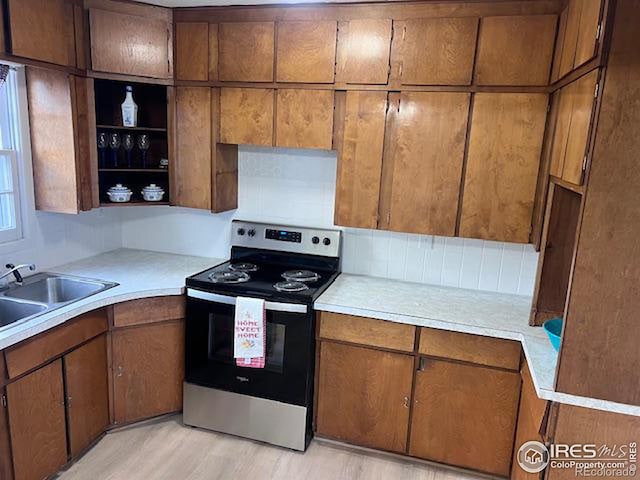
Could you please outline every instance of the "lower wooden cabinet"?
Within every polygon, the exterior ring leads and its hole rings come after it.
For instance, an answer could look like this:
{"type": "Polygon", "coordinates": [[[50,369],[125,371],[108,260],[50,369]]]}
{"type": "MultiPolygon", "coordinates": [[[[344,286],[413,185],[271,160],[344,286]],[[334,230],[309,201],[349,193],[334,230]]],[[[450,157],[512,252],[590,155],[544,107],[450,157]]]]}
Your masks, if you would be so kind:
{"type": "Polygon", "coordinates": [[[102,434],[109,424],[109,400],[107,374],[107,350],[106,335],[102,335],[64,356],[64,364],[70,456],[75,457],[84,451],[97,438],[102,434]]]}
{"type": "Polygon", "coordinates": [[[148,325],[116,330],[112,333],[113,387],[113,407],[115,423],[121,424],[181,410],[182,406],[182,386],[184,378],[184,321],[175,321],[164,323],[148,325]]]}
{"type": "Polygon", "coordinates": [[[67,462],[67,451],[62,360],[59,359],[12,383],[7,386],[7,397],[15,478],[17,480],[40,480],[53,474],[67,462]]]}
{"type": "Polygon", "coordinates": [[[413,356],[330,342],[322,342],[320,352],[319,388],[317,412],[317,431],[322,435],[336,439],[369,447],[398,452],[404,452],[406,448],[414,360],[413,356]]]}
{"type": "Polygon", "coordinates": [[[438,462],[504,476],[509,476],[518,402],[520,382],[519,373],[490,368],[422,358],[421,367],[416,376],[409,453],[414,456],[438,462]]]}
{"type": "MultiPolygon", "coordinates": [[[[13,480],[13,469],[11,449],[11,444],[7,412],[7,408],[0,408],[0,478],[4,480],[13,480]]],[[[0,388],[0,396],[4,400],[6,400],[6,392],[4,388],[0,388]]],[[[2,362],[0,359],[0,367],[2,366],[2,362]]]]}

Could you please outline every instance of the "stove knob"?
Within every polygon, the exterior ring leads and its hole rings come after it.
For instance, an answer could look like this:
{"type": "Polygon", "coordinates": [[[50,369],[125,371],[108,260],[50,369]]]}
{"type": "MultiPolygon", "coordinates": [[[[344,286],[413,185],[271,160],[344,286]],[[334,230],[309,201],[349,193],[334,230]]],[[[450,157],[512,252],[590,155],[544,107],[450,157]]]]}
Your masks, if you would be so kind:
{"type": "Polygon", "coordinates": [[[245,234],[245,230],[244,228],[240,228],[237,230],[237,234],[241,236],[243,236],[245,234]]]}
{"type": "Polygon", "coordinates": [[[331,243],[331,242],[330,238],[326,237],[323,239],[323,243],[325,246],[329,246],[331,243]]]}
{"type": "Polygon", "coordinates": [[[315,236],[312,239],[312,243],[315,244],[319,244],[320,240],[319,237],[315,236]]]}
{"type": "Polygon", "coordinates": [[[256,233],[257,232],[253,229],[250,229],[247,233],[249,237],[254,237],[256,233]]]}

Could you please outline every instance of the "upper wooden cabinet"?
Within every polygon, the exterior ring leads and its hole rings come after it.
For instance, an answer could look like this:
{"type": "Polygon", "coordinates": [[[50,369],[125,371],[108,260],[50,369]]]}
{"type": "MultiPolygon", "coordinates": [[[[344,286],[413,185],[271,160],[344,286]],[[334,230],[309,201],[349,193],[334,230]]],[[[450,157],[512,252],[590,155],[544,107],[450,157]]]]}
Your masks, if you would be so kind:
{"type": "Polygon", "coordinates": [[[124,4],[120,11],[113,11],[94,8],[89,9],[92,69],[96,71],[165,79],[173,77],[173,30],[170,20],[170,11],[156,7],[151,7],[136,5],[124,4]]]}
{"type": "Polygon", "coordinates": [[[550,174],[574,184],[579,185],[583,183],[584,172],[586,165],[589,135],[596,96],[596,85],[598,81],[599,71],[596,69],[559,90],[558,111],[552,145],[550,174]]]}
{"type": "Polygon", "coordinates": [[[231,144],[248,144],[269,146],[273,145],[274,103],[274,90],[249,88],[221,88],[220,93],[220,142],[231,144]]]}
{"type": "Polygon", "coordinates": [[[73,4],[67,0],[8,0],[9,23],[11,35],[11,43],[12,53],[17,56],[68,66],[76,66],[76,58],[73,4]]]}
{"type": "Polygon", "coordinates": [[[533,208],[547,109],[547,94],[479,93],[475,95],[466,169],[459,232],[462,237],[525,243],[529,242],[533,208]]]}
{"type": "Polygon", "coordinates": [[[467,85],[471,83],[478,24],[478,19],[470,17],[466,18],[434,18],[410,20],[398,23],[399,35],[401,35],[401,69],[400,76],[402,84],[409,85],[467,85]]]}
{"type": "Polygon", "coordinates": [[[333,83],[335,72],[337,21],[296,21],[294,22],[279,22],[277,40],[277,58],[276,81],[281,82],[312,83],[333,83]]]}
{"type": "Polygon", "coordinates": [[[372,92],[348,91],[336,95],[336,123],[334,138],[334,147],[339,151],[337,174],[335,208],[335,220],[336,225],[375,229],[378,223],[378,209],[382,164],[387,98],[387,92],[372,92]]]}
{"type": "Polygon", "coordinates": [[[81,210],[88,210],[97,205],[97,179],[93,178],[93,173],[98,167],[92,163],[95,142],[90,139],[96,136],[89,126],[93,114],[93,80],[72,76],[62,71],[28,67],[26,71],[34,181],[36,209],[44,211],[67,213],[77,213],[81,210]]]}
{"type": "Polygon", "coordinates": [[[218,60],[219,78],[222,81],[262,82],[272,82],[274,77],[273,73],[274,57],[274,22],[239,22],[237,23],[220,23],[218,29],[218,40],[219,56],[218,60]]]}
{"type": "Polygon", "coordinates": [[[175,76],[177,80],[186,80],[205,81],[209,79],[209,70],[210,48],[209,41],[210,35],[208,23],[175,23],[175,76]]]}
{"type": "Polygon", "coordinates": [[[354,346],[343,345],[326,341],[321,344],[318,388],[317,433],[339,440],[358,444],[364,446],[398,452],[404,452],[406,448],[411,393],[413,374],[413,356],[381,351],[354,346]]]}
{"type": "Polygon", "coordinates": [[[403,92],[399,98],[391,99],[387,121],[387,135],[383,171],[380,213],[380,228],[397,231],[453,236],[455,231],[466,135],[470,95],[466,93],[424,92],[403,92]]]}
{"type": "Polygon", "coordinates": [[[277,91],[276,124],[276,147],[332,149],[332,138],[334,103],[334,92],[330,90],[281,89],[277,91]]]}
{"type": "Polygon", "coordinates": [[[423,358],[415,379],[414,402],[409,453],[421,458],[507,477],[510,470],[519,394],[520,379],[518,373],[470,365],[423,358]]]}
{"type": "Polygon", "coordinates": [[[65,399],[62,370],[62,360],[59,359],[7,386],[7,404],[10,427],[15,480],[35,480],[47,478],[57,472],[67,461],[67,445],[65,411],[65,399]]]}
{"type": "Polygon", "coordinates": [[[338,26],[338,34],[336,72],[336,83],[371,84],[386,84],[389,76],[389,63],[392,28],[392,21],[388,19],[360,19],[340,22],[338,26]]]}
{"type": "Polygon", "coordinates": [[[212,89],[205,87],[176,87],[176,146],[177,152],[176,163],[174,167],[176,187],[175,196],[175,203],[179,206],[210,210],[212,206],[212,131],[213,114],[212,109],[212,89]]]}
{"type": "Polygon", "coordinates": [[[556,43],[555,63],[551,81],[555,81],[586,62],[595,56],[600,35],[600,24],[602,0],[569,0],[567,5],[561,14],[558,36],[556,43]]]}
{"type": "Polygon", "coordinates": [[[475,76],[477,85],[548,85],[556,29],[557,15],[536,15],[534,16],[511,16],[489,17],[483,18],[480,33],[475,76]]]}

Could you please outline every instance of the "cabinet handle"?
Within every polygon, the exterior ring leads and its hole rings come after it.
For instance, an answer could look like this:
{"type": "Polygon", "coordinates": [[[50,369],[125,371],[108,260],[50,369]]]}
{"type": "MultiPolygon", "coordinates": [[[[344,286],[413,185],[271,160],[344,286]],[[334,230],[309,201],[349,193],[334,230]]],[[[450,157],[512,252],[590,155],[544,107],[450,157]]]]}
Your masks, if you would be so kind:
{"type": "Polygon", "coordinates": [[[420,357],[418,365],[418,372],[424,372],[427,366],[427,359],[423,357],[420,357]]]}
{"type": "Polygon", "coordinates": [[[73,397],[69,396],[67,398],[67,406],[70,407],[71,407],[72,398],[73,397]]]}
{"type": "Polygon", "coordinates": [[[118,366],[117,369],[117,377],[122,377],[123,375],[123,368],[122,366],[118,366]]]}
{"type": "Polygon", "coordinates": [[[404,397],[403,406],[405,408],[409,408],[409,397],[407,396],[404,397]]]}

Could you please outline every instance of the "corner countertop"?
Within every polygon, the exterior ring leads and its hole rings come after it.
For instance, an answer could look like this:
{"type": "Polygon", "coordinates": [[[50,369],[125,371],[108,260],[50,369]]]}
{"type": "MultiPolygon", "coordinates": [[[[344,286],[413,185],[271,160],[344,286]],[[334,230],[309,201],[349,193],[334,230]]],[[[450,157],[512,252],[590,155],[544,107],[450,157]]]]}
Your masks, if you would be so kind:
{"type": "Polygon", "coordinates": [[[539,397],[546,400],[636,416],[640,416],[640,407],[613,402],[561,393],[554,390],[554,383],[557,360],[557,354],[550,344],[543,329],[528,325],[531,308],[531,297],[458,288],[437,286],[343,273],[318,299],[314,305],[316,310],[360,316],[413,325],[520,341],[539,397]]]}
{"type": "Polygon", "coordinates": [[[0,332],[0,350],[8,347],[61,324],[70,319],[92,310],[125,301],[156,296],[179,295],[185,293],[185,278],[224,261],[223,259],[179,255],[139,250],[119,249],[82,260],[47,269],[45,271],[119,283],[118,286],[21,323],[19,322],[0,332]]]}

